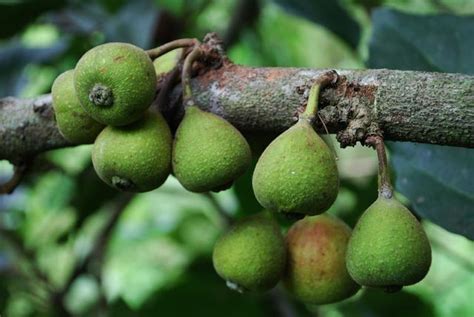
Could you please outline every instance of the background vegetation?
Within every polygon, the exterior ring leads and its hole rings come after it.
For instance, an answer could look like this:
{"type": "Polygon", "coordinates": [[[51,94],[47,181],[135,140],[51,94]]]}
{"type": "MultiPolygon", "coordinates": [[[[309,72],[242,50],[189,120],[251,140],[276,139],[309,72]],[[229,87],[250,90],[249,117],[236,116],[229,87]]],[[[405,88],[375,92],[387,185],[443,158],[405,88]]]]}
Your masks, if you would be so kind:
{"type": "MultiPolygon", "coordinates": [[[[33,170],[12,195],[0,197],[0,311],[2,316],[49,316],[53,315],[110,316],[292,316],[474,316],[474,242],[474,221],[473,150],[408,143],[390,143],[391,160],[400,197],[422,218],[433,247],[433,265],[425,281],[394,294],[365,290],[343,303],[309,308],[295,302],[279,289],[263,295],[241,295],[230,291],[214,272],[211,261],[212,245],[225,227],[223,216],[240,217],[261,210],[253,196],[249,172],[229,190],[216,194],[202,195],[186,192],[172,176],[157,190],[131,197],[130,202],[96,178],[90,162],[90,145],[52,151],[37,158],[33,170]],[[114,215],[124,207],[116,226],[107,226],[114,215]]],[[[333,1],[311,0],[239,1],[209,0],[96,0],[90,1],[68,0],[5,0],[0,2],[0,21],[4,22],[0,31],[0,96],[32,97],[49,92],[53,80],[59,73],[72,68],[83,53],[95,45],[111,41],[131,42],[146,49],[182,36],[202,38],[209,31],[217,31],[226,41],[229,57],[236,63],[255,66],[334,68],[393,68],[474,74],[474,36],[474,2],[469,0],[349,0],[333,1]]],[[[372,150],[359,146],[337,151],[342,184],[338,199],[330,211],[353,225],[360,214],[376,197],[376,157],[372,150]]],[[[0,181],[7,180],[12,173],[10,164],[0,160],[0,181]]]]}

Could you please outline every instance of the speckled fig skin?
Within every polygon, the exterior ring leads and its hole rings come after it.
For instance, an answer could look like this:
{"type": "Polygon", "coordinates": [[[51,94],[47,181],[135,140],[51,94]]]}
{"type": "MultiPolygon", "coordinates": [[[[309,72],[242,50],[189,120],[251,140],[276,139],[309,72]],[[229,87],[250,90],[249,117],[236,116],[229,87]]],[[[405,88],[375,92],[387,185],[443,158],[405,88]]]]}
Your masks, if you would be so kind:
{"type": "Polygon", "coordinates": [[[96,137],[105,126],[91,118],[84,110],[81,106],[79,101],[76,95],[73,83],[73,78],[74,70],[68,70],[57,77],[52,86],[52,99],[56,122],[59,130],[65,139],[74,144],[86,144],[93,143],[96,137]]]}
{"type": "Polygon", "coordinates": [[[394,198],[379,197],[363,214],[357,223],[349,243],[347,254],[347,265],[349,273],[359,284],[370,287],[378,287],[386,289],[398,289],[402,286],[415,284],[424,278],[428,272],[431,264],[431,249],[429,241],[420,223],[407,208],[394,198]]]}
{"type": "Polygon", "coordinates": [[[154,66],[148,55],[141,48],[125,43],[108,43],[94,47],[84,54],[78,62],[75,69],[74,83],[77,95],[85,111],[96,120],[107,125],[118,126],[126,125],[138,119],[151,104],[155,96],[156,90],[156,76],[154,66]]]}
{"type": "Polygon", "coordinates": [[[270,212],[264,211],[261,213],[241,219],[230,228],[229,231],[223,234],[216,243],[213,254],[213,261],[215,269],[220,276],[227,281],[227,284],[230,288],[240,292],[249,291],[263,292],[273,288],[279,281],[283,273],[285,267],[286,255],[284,240],[278,224],[273,218],[270,212]]]}
{"type": "Polygon", "coordinates": [[[298,213],[312,215],[322,213],[330,207],[337,197],[339,185],[338,171],[334,157],[327,145],[317,134],[307,120],[301,119],[300,121],[276,138],[265,150],[257,162],[252,180],[255,196],[262,206],[268,209],[285,213],[298,213]]]}
{"type": "Polygon", "coordinates": [[[218,191],[229,187],[235,179],[243,174],[251,164],[252,157],[249,145],[240,132],[228,122],[215,114],[203,111],[194,105],[186,109],[185,115],[176,132],[174,141],[172,162],[174,175],[187,190],[194,192],[218,191]]]}
{"type": "Polygon", "coordinates": [[[171,167],[171,149],[172,137],[168,126],[161,114],[147,112],[142,119],[128,126],[122,127],[116,127],[108,126],[101,132],[94,143],[92,154],[92,160],[94,168],[99,177],[109,185],[121,191],[140,192],[150,191],[162,185],[169,175],[171,167]]]}
{"type": "Polygon", "coordinates": [[[360,286],[352,280],[346,269],[345,256],[348,241],[351,234],[350,228],[343,222],[334,216],[326,214],[308,217],[298,221],[291,227],[286,236],[287,256],[287,265],[283,280],[285,288],[297,299],[308,304],[327,304],[343,300],[353,295],[359,290],[360,286]]]}

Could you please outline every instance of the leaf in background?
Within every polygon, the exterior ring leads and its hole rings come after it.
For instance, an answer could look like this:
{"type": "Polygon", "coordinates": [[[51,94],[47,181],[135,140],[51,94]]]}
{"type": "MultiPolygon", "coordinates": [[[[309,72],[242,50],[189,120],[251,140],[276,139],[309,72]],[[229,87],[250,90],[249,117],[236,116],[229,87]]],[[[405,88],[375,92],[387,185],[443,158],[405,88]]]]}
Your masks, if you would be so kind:
{"type": "Polygon", "coordinates": [[[274,1],[295,14],[302,16],[309,20],[322,25],[337,35],[346,42],[353,48],[357,48],[361,34],[361,30],[358,24],[341,5],[339,1],[334,0],[330,1],[324,0],[274,0],[274,1]]]}
{"type": "Polygon", "coordinates": [[[71,178],[59,172],[52,171],[42,175],[35,183],[28,194],[24,214],[24,218],[21,227],[21,232],[27,247],[39,248],[47,246],[55,242],[60,237],[71,229],[74,224],[76,217],[74,211],[69,206],[69,201],[75,190],[75,184],[71,178]]]}
{"type": "Polygon", "coordinates": [[[138,310],[132,312],[124,305],[119,303],[114,306],[111,311],[111,316],[119,317],[132,316],[195,316],[218,317],[224,316],[231,317],[245,316],[247,317],[272,316],[265,306],[273,303],[265,303],[262,297],[250,294],[244,296],[227,288],[224,281],[215,273],[212,267],[212,263],[207,261],[202,261],[193,264],[180,281],[173,286],[158,292],[138,310]]]}
{"type": "Polygon", "coordinates": [[[432,263],[429,271],[423,282],[417,284],[406,288],[406,290],[417,294],[424,299],[429,299],[434,307],[436,312],[436,316],[443,317],[447,316],[466,317],[474,316],[474,307],[471,298],[474,293],[473,273],[474,271],[474,243],[463,236],[451,233],[433,223],[425,222],[424,227],[432,246],[432,263]]]}
{"type": "MultiPolygon", "coordinates": [[[[406,143],[389,143],[394,168],[397,176],[395,185],[397,190],[410,199],[416,213],[455,233],[474,239],[474,149],[410,143],[406,143]]],[[[472,56],[474,49],[474,38],[471,33],[474,28],[474,17],[462,17],[449,15],[429,16],[419,16],[406,14],[386,9],[377,9],[373,16],[373,33],[370,45],[370,56],[367,65],[372,68],[389,68],[393,69],[456,72],[474,74],[474,64],[472,56]]]]}
{"type": "Polygon", "coordinates": [[[46,11],[50,10],[57,9],[64,5],[66,1],[58,0],[43,0],[39,1],[35,0],[24,0],[22,1],[16,1],[4,2],[0,1],[0,21],[2,21],[2,26],[0,29],[0,38],[7,38],[22,31],[24,27],[35,20],[39,16],[46,11]]]}
{"type": "Polygon", "coordinates": [[[377,198],[377,180],[375,175],[365,182],[356,181],[353,179],[347,179],[341,178],[339,193],[335,202],[328,211],[342,219],[345,222],[352,228],[354,227],[359,217],[377,198]]]}
{"type": "Polygon", "coordinates": [[[144,48],[149,48],[152,43],[152,38],[154,29],[154,25],[157,19],[158,11],[151,0],[136,0],[134,1],[128,1],[115,15],[104,27],[105,34],[108,41],[119,41],[131,43],[144,48]]]}
{"type": "Polygon", "coordinates": [[[218,213],[205,195],[187,192],[174,178],[170,177],[166,183],[157,190],[136,196],[124,212],[112,238],[110,242],[102,275],[105,291],[109,300],[113,301],[121,299],[132,309],[137,309],[157,291],[175,284],[185,271],[193,259],[198,256],[210,256],[214,242],[222,229],[222,224],[218,213]]]}
{"type": "Polygon", "coordinates": [[[54,23],[60,26],[60,28],[70,33],[79,34],[89,34],[95,32],[99,32],[103,33],[106,42],[111,42],[115,41],[132,43],[143,48],[148,48],[152,43],[152,38],[154,29],[154,25],[157,19],[158,9],[152,0],[127,1],[121,8],[115,8],[116,12],[111,13],[108,8],[101,3],[93,2],[79,2],[75,5],[70,7],[51,16],[54,23]]]}
{"type": "Polygon", "coordinates": [[[64,38],[48,48],[28,48],[23,45],[18,40],[14,39],[1,46],[0,57],[0,96],[16,96],[20,94],[26,82],[24,71],[28,64],[46,62],[44,61],[49,61],[63,53],[67,49],[68,43],[64,38]]]}
{"type": "Polygon", "coordinates": [[[393,142],[389,146],[393,150],[392,160],[396,173],[396,188],[409,199],[415,211],[420,215],[449,230],[463,235],[474,240],[474,153],[472,149],[410,143],[393,142]]]}
{"type": "Polygon", "coordinates": [[[368,66],[372,68],[384,68],[406,70],[413,70],[436,71],[458,73],[474,74],[473,54],[474,50],[474,37],[472,33],[474,29],[474,16],[437,15],[431,16],[411,15],[387,9],[376,9],[373,15],[373,33],[370,42],[368,66]]]}

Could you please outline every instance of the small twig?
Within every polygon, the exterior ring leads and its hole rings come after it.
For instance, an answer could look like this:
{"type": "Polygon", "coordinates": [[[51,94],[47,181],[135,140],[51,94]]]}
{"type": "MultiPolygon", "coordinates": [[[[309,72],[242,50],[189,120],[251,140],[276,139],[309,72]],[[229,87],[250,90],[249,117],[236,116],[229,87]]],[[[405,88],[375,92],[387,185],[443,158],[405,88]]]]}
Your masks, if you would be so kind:
{"type": "Polygon", "coordinates": [[[379,195],[387,199],[392,198],[393,194],[393,188],[390,179],[387,157],[384,142],[382,137],[377,135],[367,137],[365,144],[369,145],[375,148],[378,158],[378,185],[379,195]]]}
{"type": "Polygon", "coordinates": [[[8,181],[3,184],[0,184],[0,194],[11,194],[18,185],[19,185],[25,174],[27,169],[27,165],[26,163],[22,163],[14,166],[14,169],[12,177],[8,181]]]}
{"type": "Polygon", "coordinates": [[[160,46],[156,48],[148,50],[146,52],[152,60],[153,60],[177,48],[190,47],[197,45],[200,43],[197,39],[179,39],[167,43],[160,46]]]}
{"type": "Polygon", "coordinates": [[[200,47],[196,46],[187,56],[184,61],[181,78],[182,82],[183,104],[185,106],[190,106],[194,105],[194,101],[192,97],[191,82],[192,71],[193,63],[202,55],[202,51],[200,47]]]}

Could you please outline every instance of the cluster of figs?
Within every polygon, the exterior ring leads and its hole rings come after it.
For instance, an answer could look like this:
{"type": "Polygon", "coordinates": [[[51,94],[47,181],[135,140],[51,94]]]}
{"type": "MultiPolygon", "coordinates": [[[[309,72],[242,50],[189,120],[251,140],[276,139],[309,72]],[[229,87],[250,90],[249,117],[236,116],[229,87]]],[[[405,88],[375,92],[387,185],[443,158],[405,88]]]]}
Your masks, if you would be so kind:
{"type": "MultiPolygon", "coordinates": [[[[295,124],[271,142],[259,158],[254,170],[252,183],[255,196],[263,208],[262,212],[237,220],[217,241],[213,254],[214,267],[230,288],[242,292],[251,291],[262,292],[272,289],[280,282],[296,299],[309,304],[325,304],[340,301],[353,295],[363,286],[393,291],[418,282],[427,274],[431,263],[431,249],[426,235],[417,219],[394,197],[380,194],[378,199],[364,212],[353,230],[336,216],[325,213],[334,202],[338,193],[339,179],[334,156],[326,144],[314,130],[312,124],[317,108],[319,85],[314,85],[310,93],[307,109],[295,124]],[[276,212],[298,219],[284,235],[275,217],[276,212]]],[[[153,61],[145,50],[127,43],[107,43],[93,48],[82,56],[75,68],[58,76],[52,87],[53,106],[59,131],[72,144],[93,144],[92,161],[97,175],[107,184],[121,191],[140,192],[150,191],[162,185],[171,172],[188,191],[200,193],[226,189],[252,165],[252,155],[250,147],[243,135],[226,120],[193,104],[185,108],[184,116],[174,134],[160,112],[149,108],[156,96],[157,76],[164,70],[160,63],[166,55],[153,61]]]]}

